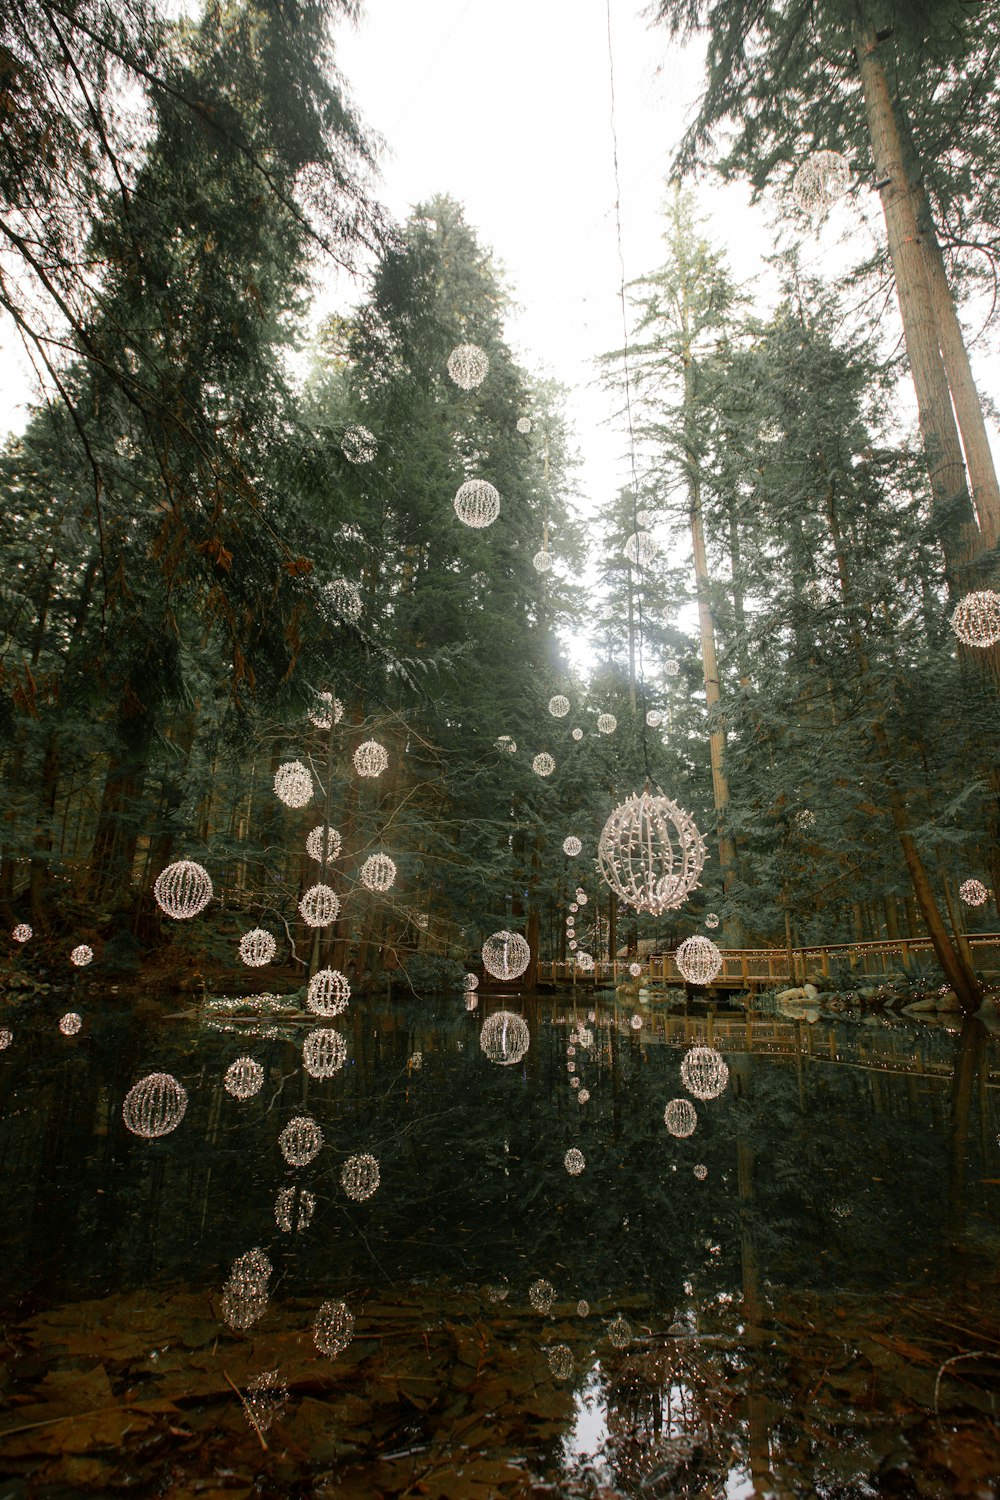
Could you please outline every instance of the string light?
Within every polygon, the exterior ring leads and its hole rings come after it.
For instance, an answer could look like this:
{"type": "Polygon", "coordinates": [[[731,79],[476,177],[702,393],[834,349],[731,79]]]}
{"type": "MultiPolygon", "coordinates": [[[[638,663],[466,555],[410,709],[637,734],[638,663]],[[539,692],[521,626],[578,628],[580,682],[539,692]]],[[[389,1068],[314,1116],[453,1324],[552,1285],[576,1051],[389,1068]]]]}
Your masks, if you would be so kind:
{"type": "Polygon", "coordinates": [[[315,695],[314,706],[308,711],[308,717],[314,726],[322,730],[328,730],[341,721],[344,711],[343,703],[328,691],[318,691],[315,695]]]}
{"type": "Polygon", "coordinates": [[[360,745],[354,753],[353,762],[356,770],[359,775],[366,778],[377,778],[388,768],[388,753],[382,745],[374,740],[368,740],[360,745]]]}
{"type": "Polygon", "coordinates": [[[320,1352],[334,1358],[345,1350],[353,1338],[355,1323],[354,1316],[342,1301],[326,1301],[321,1305],[315,1320],[313,1332],[314,1341],[320,1352]]]}
{"type": "Polygon", "coordinates": [[[12,931],[12,939],[17,942],[22,944],[30,940],[33,935],[33,929],[29,924],[21,923],[15,926],[12,931]]]}
{"type": "Polygon", "coordinates": [[[547,777],[552,774],[555,768],[555,762],[552,756],[544,752],[535,755],[532,762],[532,768],[535,773],[543,778],[547,777]]]}
{"type": "Polygon", "coordinates": [[[968,593],[958,604],[951,618],[952,629],[960,641],[969,646],[986,648],[1000,641],[1000,595],[991,589],[968,593]]]}
{"type": "Polygon", "coordinates": [[[251,930],[242,936],[239,945],[239,955],[244,964],[250,967],[261,967],[271,962],[276,955],[276,942],[271,932],[258,928],[251,930]]]}
{"type": "Polygon", "coordinates": [[[355,465],[366,464],[372,461],[377,453],[377,441],[373,433],[363,425],[354,425],[345,430],[341,444],[341,450],[347,460],[355,465]]]}
{"type": "Polygon", "coordinates": [[[697,1125],[697,1112],[689,1100],[679,1096],[668,1103],[664,1112],[664,1122],[669,1132],[676,1137],[685,1138],[692,1135],[697,1125]]]}
{"type": "Polygon", "coordinates": [[[82,1024],[82,1018],[77,1012],[67,1012],[61,1018],[59,1022],[59,1028],[62,1034],[66,1036],[71,1036],[76,1034],[80,1031],[82,1024]]]}
{"type": "Polygon", "coordinates": [[[461,485],[455,495],[453,505],[457,516],[466,525],[474,529],[486,528],[495,522],[500,510],[500,496],[498,490],[489,482],[482,480],[470,480],[461,485]]]}
{"type": "Polygon", "coordinates": [[[586,1162],[582,1152],[576,1148],[569,1148],[564,1157],[564,1165],[567,1172],[571,1175],[579,1175],[585,1170],[586,1162]]]}
{"type": "Polygon", "coordinates": [[[577,1315],[582,1318],[585,1318],[589,1316],[590,1310],[589,1304],[586,1300],[582,1299],[578,1301],[576,1309],[577,1315]]]}
{"type": "Polygon", "coordinates": [[[711,1047],[699,1045],[688,1050],[681,1064],[681,1079],[684,1086],[694,1097],[704,1101],[718,1097],[726,1088],[729,1076],[728,1066],[718,1051],[711,1047]]]}
{"type": "Polygon", "coordinates": [[[326,968],[316,972],[310,980],[307,989],[307,1008],[313,1013],[324,1016],[334,1016],[343,1012],[347,1007],[351,994],[349,981],[343,973],[334,969],[326,968]]]}
{"type": "Polygon", "coordinates": [[[290,1166],[300,1167],[307,1165],[316,1157],[323,1145],[323,1135],[320,1126],[310,1117],[296,1116],[289,1121],[279,1135],[278,1142],[282,1154],[290,1166]]]}
{"type": "Polygon", "coordinates": [[[314,1079],[323,1080],[333,1076],[343,1067],[347,1053],[346,1042],[341,1033],[332,1027],[319,1027],[308,1034],[304,1041],[302,1054],[304,1070],[314,1079]]]}
{"type": "Polygon", "coordinates": [[[188,1097],[185,1087],[173,1076],[162,1072],[154,1072],[138,1081],[125,1096],[122,1109],[125,1126],[134,1134],[150,1139],[161,1137],[170,1133],[180,1125],[187,1107],[188,1097]]]}
{"type": "Polygon", "coordinates": [[[359,620],[363,609],[363,602],[358,586],[345,578],[336,578],[324,585],[320,592],[320,605],[327,617],[335,621],[340,620],[353,624],[359,620]]]}
{"type": "Polygon", "coordinates": [[[501,1010],[488,1017],[481,1030],[480,1039],[481,1049],[491,1062],[499,1066],[508,1066],[516,1064],[522,1060],[530,1046],[530,1033],[526,1023],[520,1015],[509,1011],[501,1010]]]}
{"type": "Polygon", "coordinates": [[[364,1201],[373,1195],[380,1185],[380,1171],[379,1164],[375,1157],[367,1152],[350,1156],[344,1163],[340,1175],[341,1185],[346,1195],[356,1201],[364,1201]]]}
{"type": "Polygon", "coordinates": [[[279,1229],[284,1233],[301,1232],[310,1225],[314,1215],[317,1201],[315,1195],[307,1189],[301,1189],[294,1186],[289,1186],[280,1190],[275,1200],[275,1219],[279,1229]]]}
{"type": "Polygon", "coordinates": [[[264,1078],[264,1071],[261,1065],[250,1056],[244,1055],[233,1061],[228,1068],[224,1077],[224,1087],[230,1095],[239,1100],[243,1101],[257,1094],[262,1086],[264,1078]]]}
{"type": "Polygon", "coordinates": [[[311,927],[323,927],[336,920],[340,907],[339,898],[329,885],[318,883],[307,889],[300,901],[298,908],[304,922],[311,927]]]}
{"type": "Polygon", "coordinates": [[[608,818],[598,844],[598,866],[605,881],[618,896],[638,910],[657,915],[680,906],[697,885],[708,852],[691,816],[664,795],[644,792],[621,803],[608,818]]]}
{"type": "Polygon", "coordinates": [[[369,856],[362,865],[360,875],[362,883],[369,889],[376,892],[383,892],[391,888],[395,882],[397,870],[395,862],[388,856],[381,852],[369,856]]]}
{"type": "Polygon", "coordinates": [[[485,969],[495,978],[505,981],[517,978],[525,972],[530,961],[530,947],[522,935],[502,929],[488,937],[482,947],[482,956],[485,969]]]}
{"type": "Polygon", "coordinates": [[[568,698],[560,693],[550,698],[548,706],[549,713],[554,717],[562,718],[570,711],[570,703],[568,698]]]}
{"type": "Polygon", "coordinates": [[[313,860],[321,864],[324,862],[324,842],[326,862],[328,863],[337,859],[341,851],[342,845],[341,834],[335,829],[320,823],[306,837],[306,851],[313,860]]]}
{"type": "Polygon", "coordinates": [[[624,555],[629,562],[640,569],[647,566],[658,557],[658,547],[655,540],[651,534],[641,530],[629,536],[623,548],[624,555]]]}
{"type": "Polygon", "coordinates": [[[489,367],[489,360],[484,350],[475,344],[461,344],[452,351],[447,360],[447,368],[449,376],[461,389],[470,390],[478,387],[486,377],[489,367]]]}
{"type": "Polygon", "coordinates": [[[812,153],[802,161],[795,173],[791,190],[793,201],[801,212],[815,218],[821,217],[836,201],[846,193],[850,184],[850,170],[846,157],[832,150],[820,150],[812,153]]]}
{"type": "Polygon", "coordinates": [[[70,962],[77,967],[84,967],[89,965],[93,961],[94,955],[92,948],[86,944],[80,944],[71,951],[70,958],[70,962]]]}
{"type": "Polygon", "coordinates": [[[214,893],[211,879],[203,866],[191,860],[180,860],[169,865],[157,876],[153,889],[154,898],[161,909],[167,916],[177,920],[192,918],[200,913],[211,901],[214,893]]]}
{"type": "Polygon", "coordinates": [[[313,797],[313,781],[310,771],[301,761],[293,760],[280,765],[274,776],[274,790],[277,797],[284,805],[294,808],[304,807],[313,797]]]}
{"type": "Polygon", "coordinates": [[[555,1299],[556,1291],[552,1283],[543,1278],[535,1281],[529,1288],[529,1302],[534,1310],[544,1315],[548,1314],[555,1299]]]}
{"type": "Polygon", "coordinates": [[[989,893],[987,887],[977,879],[971,878],[963,882],[959,887],[958,894],[963,903],[972,907],[978,907],[984,904],[988,898],[989,893]]]}
{"type": "Polygon", "coordinates": [[[504,734],[498,737],[495,743],[496,748],[508,754],[512,754],[516,753],[517,747],[515,740],[509,735],[504,734]]]}

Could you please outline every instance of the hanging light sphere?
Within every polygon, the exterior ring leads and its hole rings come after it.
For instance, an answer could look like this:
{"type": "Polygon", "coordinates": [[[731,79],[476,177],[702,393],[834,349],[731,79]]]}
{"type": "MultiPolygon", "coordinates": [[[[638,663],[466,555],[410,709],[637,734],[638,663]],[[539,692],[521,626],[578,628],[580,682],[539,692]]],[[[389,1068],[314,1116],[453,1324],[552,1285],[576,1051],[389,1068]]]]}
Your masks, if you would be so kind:
{"type": "Polygon", "coordinates": [[[804,830],[814,826],[816,822],[816,817],[814,812],[810,809],[801,809],[796,812],[794,820],[797,827],[804,830]]]}
{"type": "Polygon", "coordinates": [[[565,854],[570,857],[575,857],[579,855],[582,850],[582,844],[579,838],[574,835],[570,835],[564,841],[562,847],[565,854]]]}
{"type": "Polygon", "coordinates": [[[708,1170],[704,1164],[697,1164],[693,1169],[693,1174],[698,1181],[703,1181],[707,1178],[708,1170]]]}
{"type": "Polygon", "coordinates": [[[635,515],[635,521],[638,528],[642,530],[648,530],[654,522],[655,518],[653,512],[647,509],[639,509],[635,515]]]}
{"type": "Polygon", "coordinates": [[[304,922],[311,927],[323,927],[336,920],[340,907],[339,896],[327,885],[319,883],[309,888],[303,895],[298,908],[304,922]]]}
{"type": "Polygon", "coordinates": [[[564,1157],[564,1165],[568,1173],[575,1176],[580,1174],[584,1171],[586,1164],[583,1153],[578,1148],[571,1148],[566,1153],[564,1157]]]}
{"type": "Polygon", "coordinates": [[[583,736],[583,730],[576,726],[572,731],[572,736],[573,740],[578,742],[582,740],[583,736]]]}
{"type": "Polygon", "coordinates": [[[846,158],[839,153],[829,150],[820,150],[812,153],[800,164],[793,179],[791,193],[796,207],[805,214],[817,218],[827,211],[835,201],[845,194],[850,184],[850,169],[846,158]]]}
{"type": "Polygon", "coordinates": [[[643,1022],[642,1020],[642,1016],[638,1014],[633,1014],[630,1021],[631,1028],[636,1031],[641,1030],[643,1022]]]}
{"type": "Polygon", "coordinates": [[[660,727],[663,717],[661,712],[655,709],[651,709],[646,712],[645,721],[647,726],[654,729],[660,727]]]}
{"type": "Polygon", "coordinates": [[[498,490],[489,482],[482,480],[470,480],[461,485],[455,495],[453,504],[457,516],[466,525],[475,529],[482,529],[492,524],[500,513],[500,496],[498,490]]]}
{"type": "Polygon", "coordinates": [[[495,978],[505,981],[517,978],[524,973],[530,963],[530,948],[523,935],[502,929],[488,937],[481,950],[485,970],[495,978]]]}
{"type": "Polygon", "coordinates": [[[11,1044],[13,1040],[13,1033],[8,1027],[0,1028],[0,1050],[6,1050],[11,1044]]]}
{"type": "Polygon", "coordinates": [[[987,887],[977,879],[969,878],[959,886],[958,894],[963,903],[972,907],[978,907],[984,904],[988,898],[989,893],[987,887]]]}
{"type": "Polygon", "coordinates": [[[261,1065],[251,1057],[246,1055],[238,1058],[229,1065],[224,1077],[224,1087],[230,1095],[239,1100],[245,1100],[257,1094],[262,1086],[264,1078],[264,1071],[261,1065]]]}
{"type": "Polygon", "coordinates": [[[239,942],[239,955],[244,964],[250,967],[261,967],[271,962],[276,955],[276,941],[272,934],[264,929],[257,928],[245,933],[239,942]]]}
{"type": "Polygon", "coordinates": [[[315,1320],[313,1334],[316,1347],[323,1353],[330,1357],[335,1357],[344,1351],[352,1340],[354,1332],[354,1318],[345,1303],[337,1301],[326,1301],[321,1305],[315,1320]]]}
{"type": "Polygon", "coordinates": [[[375,458],[377,451],[377,441],[373,433],[362,425],[354,425],[345,430],[341,444],[341,450],[347,460],[356,465],[369,463],[375,458]]]}
{"type": "Polygon", "coordinates": [[[587,893],[581,888],[577,888],[575,895],[576,901],[579,906],[584,906],[588,904],[588,900],[587,893]]]}
{"type": "Polygon", "coordinates": [[[382,745],[374,740],[368,740],[360,745],[354,753],[353,762],[356,770],[359,775],[366,778],[378,778],[388,767],[388,753],[382,745]]]}
{"type": "Polygon", "coordinates": [[[548,1281],[540,1278],[529,1287],[529,1302],[534,1310],[544,1315],[548,1313],[555,1299],[556,1292],[554,1286],[548,1281]]]}
{"type": "Polygon", "coordinates": [[[138,1081],[125,1096],[122,1109],[124,1125],[134,1134],[150,1139],[164,1136],[176,1129],[184,1117],[188,1100],[187,1091],[177,1079],[167,1073],[155,1072],[138,1081]]]}
{"type": "Polygon", "coordinates": [[[452,351],[447,360],[447,371],[452,380],[462,389],[470,390],[479,386],[485,378],[489,368],[489,358],[479,346],[472,344],[461,344],[452,351]]]}
{"type": "Polygon", "coordinates": [[[612,713],[602,713],[597,720],[597,727],[599,732],[608,736],[617,730],[617,719],[612,713]]]}
{"type": "Polygon", "coordinates": [[[224,1289],[220,1301],[222,1318],[229,1327],[235,1330],[247,1330],[257,1322],[266,1310],[268,1302],[266,1285],[234,1285],[231,1280],[224,1289]]]}
{"type": "Polygon", "coordinates": [[[722,955],[712,940],[698,933],[682,941],[675,954],[675,961],[680,972],[688,982],[698,985],[707,985],[715,978],[722,966],[722,955]]]}
{"type": "Polygon", "coordinates": [[[327,617],[335,622],[340,621],[355,623],[359,620],[362,613],[363,605],[361,594],[357,585],[345,578],[336,578],[324,585],[320,591],[320,606],[327,617]]]}
{"type": "Polygon", "coordinates": [[[678,675],[680,668],[680,663],[678,659],[674,657],[668,657],[663,664],[663,670],[666,677],[674,677],[678,675]]]}
{"type": "Polygon", "coordinates": [[[341,721],[344,711],[343,703],[328,691],[317,691],[313,706],[308,713],[308,717],[314,726],[323,730],[328,730],[341,721]]]}
{"type": "Polygon", "coordinates": [[[551,715],[558,718],[564,717],[569,712],[570,704],[568,698],[558,693],[549,699],[548,710],[551,715]]]}
{"type": "Polygon", "coordinates": [[[535,755],[532,762],[532,768],[535,773],[541,777],[545,778],[552,774],[555,768],[555,762],[552,756],[544,752],[535,755]]]}
{"type": "Polygon", "coordinates": [[[290,1186],[280,1190],[275,1200],[275,1219],[279,1229],[284,1233],[299,1232],[308,1227],[314,1215],[317,1201],[314,1194],[306,1189],[300,1189],[290,1186]]]}
{"type": "Polygon", "coordinates": [[[313,782],[310,770],[300,761],[294,760],[280,765],[274,776],[274,790],[277,797],[284,805],[294,808],[304,807],[313,797],[313,782]]]}
{"type": "Polygon", "coordinates": [[[591,972],[594,968],[594,960],[591,954],[578,952],[576,958],[577,965],[582,972],[591,972]]]}
{"type": "Polygon", "coordinates": [[[356,1201],[363,1201],[371,1197],[380,1185],[380,1171],[379,1164],[375,1157],[367,1152],[350,1156],[344,1163],[340,1175],[341,1186],[348,1197],[356,1201]]]}
{"type": "Polygon", "coordinates": [[[326,862],[330,862],[337,859],[341,851],[342,843],[341,836],[337,830],[321,824],[315,827],[306,837],[306,850],[309,856],[317,862],[322,864],[324,859],[324,845],[325,843],[326,862]]]}
{"type": "Polygon", "coordinates": [[[211,878],[201,865],[189,860],[181,860],[169,865],[158,875],[153,888],[154,897],[161,910],[168,916],[176,920],[192,918],[201,912],[211,901],[214,893],[211,878]]]}
{"type": "Polygon", "coordinates": [[[960,601],[951,618],[952,629],[960,641],[969,646],[986,648],[1000,641],[1000,595],[991,589],[969,593],[960,601]]]}
{"type": "Polygon", "coordinates": [[[77,1012],[67,1012],[61,1018],[59,1022],[59,1028],[62,1034],[68,1036],[75,1035],[80,1031],[82,1024],[82,1018],[77,1012]]]}
{"type": "Polygon", "coordinates": [[[33,929],[29,924],[23,923],[19,923],[12,930],[12,938],[15,942],[24,943],[31,939],[33,935],[33,929]]]}
{"type": "Polygon", "coordinates": [[[547,573],[551,570],[553,563],[552,555],[546,550],[542,550],[535,553],[532,560],[535,569],[539,574],[543,574],[547,573]]]}
{"type": "Polygon", "coordinates": [[[697,1125],[697,1113],[690,1100],[680,1097],[670,1100],[665,1109],[664,1122],[669,1132],[676,1137],[685,1138],[692,1135],[697,1125]]]}
{"type": "Polygon", "coordinates": [[[478,988],[479,980],[477,975],[473,973],[466,973],[463,983],[463,988],[466,993],[470,993],[474,991],[478,988]]]}
{"type": "Polygon", "coordinates": [[[480,1037],[481,1049],[491,1062],[499,1066],[508,1066],[516,1064],[522,1060],[530,1046],[530,1034],[526,1023],[520,1015],[509,1011],[498,1011],[487,1018],[482,1027],[480,1037]]]}
{"type": "Polygon", "coordinates": [[[641,530],[629,536],[622,551],[629,562],[635,566],[641,568],[650,564],[658,556],[658,548],[655,540],[649,532],[641,530]]]}
{"type": "Polygon", "coordinates": [[[725,1090],[729,1077],[729,1070],[725,1061],[715,1048],[699,1045],[688,1050],[681,1064],[681,1077],[683,1085],[694,1097],[704,1101],[717,1097],[725,1090]]]}
{"type": "Polygon", "coordinates": [[[707,850],[691,816],[662,794],[641,793],[620,804],[608,818],[598,844],[598,864],[604,880],[617,895],[638,910],[657,915],[681,905],[699,881],[707,850]]]}
{"type": "Polygon", "coordinates": [[[382,892],[391,888],[395,882],[397,870],[395,862],[388,856],[381,852],[369,856],[362,865],[360,875],[362,883],[369,889],[376,892],[382,892]]]}
{"type": "Polygon", "coordinates": [[[573,913],[577,913],[579,903],[575,901],[569,904],[569,911],[573,913]]]}
{"type": "Polygon", "coordinates": [[[517,747],[516,743],[512,737],[508,735],[501,735],[495,742],[496,748],[506,753],[511,754],[516,753],[517,747]]]}
{"type": "Polygon", "coordinates": [[[571,952],[576,952],[578,945],[577,939],[573,938],[570,940],[568,945],[571,952]]]}
{"type": "Polygon", "coordinates": [[[588,1317],[590,1312],[590,1308],[589,1304],[584,1298],[578,1301],[576,1309],[577,1315],[582,1318],[588,1317]]]}
{"type": "Polygon", "coordinates": [[[716,913],[711,912],[706,915],[705,922],[706,927],[713,930],[718,928],[720,919],[716,913]]]}
{"type": "Polygon", "coordinates": [[[566,928],[572,930],[575,926],[575,918],[572,914],[566,917],[566,928]]]}
{"type": "Polygon", "coordinates": [[[290,1120],[279,1135],[279,1146],[286,1161],[291,1166],[299,1167],[307,1165],[316,1157],[323,1145],[323,1134],[318,1124],[311,1118],[304,1116],[297,1116],[290,1120]]]}
{"type": "Polygon", "coordinates": [[[582,1106],[589,1102],[590,1097],[590,1092],[585,1088],[581,1088],[577,1096],[578,1104],[582,1106]]]}
{"type": "Polygon", "coordinates": [[[632,1334],[630,1325],[623,1315],[619,1314],[608,1327],[608,1338],[613,1347],[623,1350],[631,1342],[632,1334]]]}
{"type": "Polygon", "coordinates": [[[70,962],[77,967],[84,967],[89,965],[93,960],[94,956],[92,948],[88,945],[82,944],[77,946],[71,951],[70,958],[70,962]]]}
{"type": "Polygon", "coordinates": [[[303,1067],[310,1076],[318,1080],[323,1080],[333,1076],[343,1067],[347,1053],[346,1042],[341,1033],[332,1027],[319,1027],[307,1036],[303,1044],[303,1067]]]}
{"type": "Polygon", "coordinates": [[[638,977],[642,974],[642,965],[637,962],[632,962],[629,966],[629,973],[633,978],[638,977]]]}
{"type": "Polygon", "coordinates": [[[562,1344],[550,1347],[547,1351],[547,1356],[550,1370],[554,1379],[561,1381],[571,1379],[574,1369],[574,1363],[572,1351],[568,1345],[562,1344]]]}
{"type": "Polygon", "coordinates": [[[325,1016],[334,1016],[344,1011],[348,1004],[351,992],[349,982],[344,974],[339,971],[327,968],[318,971],[310,979],[307,990],[307,1008],[314,1013],[325,1016]]]}
{"type": "Polygon", "coordinates": [[[517,419],[516,426],[516,430],[520,433],[526,435],[532,430],[532,425],[531,421],[528,417],[523,416],[517,419]]]}

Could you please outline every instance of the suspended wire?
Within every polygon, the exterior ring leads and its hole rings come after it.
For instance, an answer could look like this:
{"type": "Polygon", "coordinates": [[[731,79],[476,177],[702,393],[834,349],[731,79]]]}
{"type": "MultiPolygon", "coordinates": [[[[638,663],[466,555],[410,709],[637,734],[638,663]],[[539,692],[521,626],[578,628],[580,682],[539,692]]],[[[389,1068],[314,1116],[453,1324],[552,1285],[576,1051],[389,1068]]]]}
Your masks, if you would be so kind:
{"type": "MultiPolygon", "coordinates": [[[[638,533],[638,482],[631,394],[630,352],[625,269],[621,216],[621,193],[616,115],[616,101],[611,12],[611,0],[606,0],[606,15],[610,100],[610,126],[615,194],[614,207],[617,249],[620,271],[619,295],[621,308],[623,337],[623,364],[625,407],[629,441],[629,454],[632,482],[632,516],[634,533],[638,533]]],[[[638,632],[637,652],[643,759],[647,780],[652,783],[652,775],[649,762],[643,656],[644,633],[641,589],[635,591],[635,603],[638,632]]],[[[632,567],[629,563],[629,587],[631,592],[632,567]]]]}

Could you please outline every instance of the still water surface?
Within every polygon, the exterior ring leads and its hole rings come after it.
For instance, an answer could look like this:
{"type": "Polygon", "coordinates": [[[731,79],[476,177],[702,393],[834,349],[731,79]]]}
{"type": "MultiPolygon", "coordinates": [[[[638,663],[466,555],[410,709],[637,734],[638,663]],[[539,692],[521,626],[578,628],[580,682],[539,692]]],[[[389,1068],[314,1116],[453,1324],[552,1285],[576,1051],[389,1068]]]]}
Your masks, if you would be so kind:
{"type": "Polygon", "coordinates": [[[15,1037],[0,1057],[0,1191],[5,1335],[0,1442],[0,1500],[39,1496],[504,1496],[997,1495],[1000,1463],[996,1086],[1000,1056],[977,1022],[958,1033],[893,1023],[794,1022],[693,1008],[688,1017],[614,1004],[611,994],[548,999],[357,1001],[332,1024],[345,1040],[344,1065],[324,1080],[303,1071],[302,1048],[316,1021],[257,1024],[101,1003],[96,989],[75,999],[84,1026],[69,1038],[56,1025],[69,997],[51,997],[5,1018],[15,1037]],[[173,1074],[189,1093],[181,1126],[160,1140],[143,1140],[124,1129],[121,1103],[136,1079],[155,1069],[173,1074]],[[679,1066],[690,1045],[710,1039],[730,1068],[723,1094],[695,1104],[698,1125],[687,1139],[665,1129],[664,1106],[685,1094],[679,1066]],[[506,1004],[526,1018],[531,1044],[520,1063],[498,1067],[479,1046],[484,1017],[506,1004]],[[307,1166],[289,1166],[278,1137],[296,1115],[316,1121],[324,1144],[307,1166]],[[245,1053],[265,1070],[260,1092],[241,1102],[222,1087],[228,1065],[245,1053]],[[379,1187],[361,1202],[344,1192],[342,1167],[361,1152],[378,1161],[379,1187]],[[227,1293],[234,1261],[261,1249],[271,1274],[227,1293]],[[573,1176],[564,1161],[574,1147],[586,1165],[573,1176]]]}

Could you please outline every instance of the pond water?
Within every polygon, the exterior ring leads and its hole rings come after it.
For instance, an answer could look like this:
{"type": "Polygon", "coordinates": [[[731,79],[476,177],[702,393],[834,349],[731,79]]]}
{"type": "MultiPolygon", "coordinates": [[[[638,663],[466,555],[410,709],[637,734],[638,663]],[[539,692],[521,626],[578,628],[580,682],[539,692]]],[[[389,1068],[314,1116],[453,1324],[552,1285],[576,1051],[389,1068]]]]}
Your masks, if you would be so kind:
{"type": "Polygon", "coordinates": [[[959,1030],[826,1019],[810,1024],[692,1006],[689,1016],[617,1004],[611,994],[498,997],[355,1001],[311,1051],[341,1064],[325,1079],[303,1069],[303,1044],[316,1022],[233,1020],[223,1012],[168,1015],[151,1002],[133,1007],[86,989],[7,1011],[13,1041],[0,1055],[4,1349],[0,1425],[0,1500],[34,1496],[708,1496],[996,1495],[1000,1476],[997,1049],[977,1021],[959,1030]],[[123,1126],[122,1102],[136,1080],[160,1069],[188,1091],[182,1123],[160,1139],[139,1138],[123,1126]],[[506,1006],[525,1018],[530,1044],[520,1061],[498,1066],[479,1044],[485,1017],[506,1006]],[[729,1067],[717,1097],[693,1100],[681,1080],[682,1058],[698,1042],[711,1042],[729,1067]],[[289,1166],[278,1139],[296,1116],[316,1122],[323,1145],[305,1166],[289,1166]],[[260,1090],[242,1101],[222,1086],[229,1064],[246,1053],[264,1070],[260,1090]],[[663,1110],[676,1097],[691,1100],[698,1120],[687,1138],[666,1129],[663,1110]],[[83,1016],[78,1034],[63,1035],[57,1021],[71,1007],[83,1016]]]}

